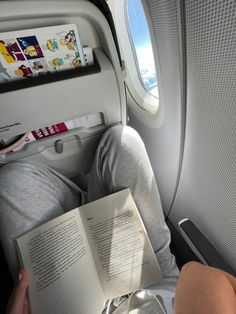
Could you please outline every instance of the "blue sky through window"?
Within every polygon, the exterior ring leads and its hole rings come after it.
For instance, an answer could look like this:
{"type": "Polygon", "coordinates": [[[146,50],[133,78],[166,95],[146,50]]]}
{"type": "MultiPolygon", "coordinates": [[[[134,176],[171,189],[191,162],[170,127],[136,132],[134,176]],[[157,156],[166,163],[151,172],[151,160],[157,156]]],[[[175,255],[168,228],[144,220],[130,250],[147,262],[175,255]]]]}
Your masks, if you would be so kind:
{"type": "Polygon", "coordinates": [[[157,86],[157,82],[155,66],[151,42],[148,28],[146,19],[142,5],[141,0],[127,0],[127,13],[130,31],[135,50],[136,55],[142,80],[145,87],[153,96],[158,96],[157,86]]]}

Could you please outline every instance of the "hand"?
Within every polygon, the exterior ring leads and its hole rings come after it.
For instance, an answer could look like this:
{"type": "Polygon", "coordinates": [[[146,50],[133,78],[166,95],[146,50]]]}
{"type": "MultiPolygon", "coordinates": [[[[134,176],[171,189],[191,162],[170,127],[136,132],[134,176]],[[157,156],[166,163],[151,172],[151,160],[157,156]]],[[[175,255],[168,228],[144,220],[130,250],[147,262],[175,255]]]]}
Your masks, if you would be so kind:
{"type": "Polygon", "coordinates": [[[28,277],[27,273],[25,269],[21,269],[19,273],[18,280],[18,281],[14,289],[10,298],[8,307],[7,314],[29,314],[29,310],[27,294],[28,282],[28,277]]]}

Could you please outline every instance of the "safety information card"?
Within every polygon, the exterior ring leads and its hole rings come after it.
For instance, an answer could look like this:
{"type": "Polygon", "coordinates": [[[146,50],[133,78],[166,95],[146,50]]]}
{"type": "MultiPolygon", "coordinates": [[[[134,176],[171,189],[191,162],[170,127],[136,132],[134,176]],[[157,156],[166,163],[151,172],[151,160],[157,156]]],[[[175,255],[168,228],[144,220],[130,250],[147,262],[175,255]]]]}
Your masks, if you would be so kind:
{"type": "Polygon", "coordinates": [[[17,31],[0,33],[0,83],[3,83],[24,78],[29,78],[44,75],[49,73],[53,73],[67,69],[75,68],[92,64],[91,63],[92,53],[88,51],[89,52],[85,56],[77,26],[73,24],[64,25],[17,31]]]}

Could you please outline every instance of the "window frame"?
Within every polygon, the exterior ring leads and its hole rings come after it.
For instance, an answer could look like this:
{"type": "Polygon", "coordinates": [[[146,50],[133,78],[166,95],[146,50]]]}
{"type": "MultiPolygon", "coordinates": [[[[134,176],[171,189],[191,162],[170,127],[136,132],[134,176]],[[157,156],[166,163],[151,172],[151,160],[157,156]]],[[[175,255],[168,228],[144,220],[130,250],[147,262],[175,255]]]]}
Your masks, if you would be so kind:
{"type": "Polygon", "coordinates": [[[154,42],[154,34],[152,29],[150,26],[150,19],[147,13],[147,9],[142,1],[143,8],[146,19],[152,46],[154,60],[156,68],[156,73],[158,81],[157,85],[158,93],[158,97],[154,96],[146,89],[141,75],[136,52],[136,49],[133,41],[128,19],[127,0],[113,0],[113,8],[114,20],[117,31],[117,35],[119,40],[119,43],[123,57],[125,54],[125,65],[127,73],[126,82],[128,90],[136,106],[138,105],[142,110],[154,116],[159,112],[160,106],[160,81],[157,66],[159,63],[157,62],[158,58],[157,52],[155,48],[154,42]],[[120,34],[122,34],[122,38],[120,38],[120,34]]]}

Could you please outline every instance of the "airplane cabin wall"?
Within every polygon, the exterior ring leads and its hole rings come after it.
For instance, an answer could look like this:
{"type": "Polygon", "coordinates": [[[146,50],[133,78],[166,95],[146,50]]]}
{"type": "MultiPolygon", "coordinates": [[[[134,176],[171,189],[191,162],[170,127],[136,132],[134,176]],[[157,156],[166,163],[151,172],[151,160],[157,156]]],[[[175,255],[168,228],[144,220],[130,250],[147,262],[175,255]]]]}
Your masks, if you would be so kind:
{"type": "Polygon", "coordinates": [[[164,208],[167,214],[171,209],[169,217],[176,227],[181,219],[189,217],[199,229],[209,240],[232,268],[236,271],[236,234],[235,230],[236,218],[236,188],[235,149],[236,145],[235,130],[236,76],[236,33],[235,29],[236,21],[236,4],[234,0],[220,1],[191,0],[181,1],[158,1],[146,0],[155,33],[160,64],[161,82],[161,99],[164,109],[164,119],[161,128],[153,129],[144,124],[131,113],[130,122],[141,134],[146,144],[147,148],[157,180],[164,208]],[[179,22],[182,29],[182,33],[177,31],[179,22]],[[175,19],[182,17],[182,24],[175,19]],[[181,57],[183,57],[183,63],[181,67],[181,57]],[[172,208],[170,203],[174,200],[172,208]],[[181,55],[181,44],[183,48],[181,55]]]}
{"type": "Polygon", "coordinates": [[[149,126],[148,119],[151,121],[154,117],[143,110],[143,115],[146,121],[142,120],[142,116],[136,114],[131,103],[135,101],[130,97],[128,97],[128,107],[129,125],[133,126],[140,134],[144,141],[154,172],[160,193],[163,208],[167,216],[173,203],[178,182],[178,178],[181,167],[181,158],[184,132],[185,114],[183,86],[183,80],[184,74],[182,62],[182,32],[180,23],[181,7],[178,1],[169,1],[164,0],[160,1],[146,1],[147,7],[147,13],[150,17],[148,20],[153,31],[154,36],[153,41],[157,43],[156,48],[160,66],[157,70],[157,78],[160,98],[159,101],[159,109],[155,116],[161,116],[162,121],[158,127],[149,126]]]}
{"type": "Polygon", "coordinates": [[[213,245],[232,268],[236,271],[236,231],[235,227],[236,221],[236,168],[235,149],[236,145],[235,128],[236,82],[236,28],[236,1],[202,1],[186,0],[185,4],[187,67],[187,106],[186,129],[183,165],[177,195],[170,217],[175,224],[181,219],[186,217],[191,219],[194,223],[213,245]]]}

